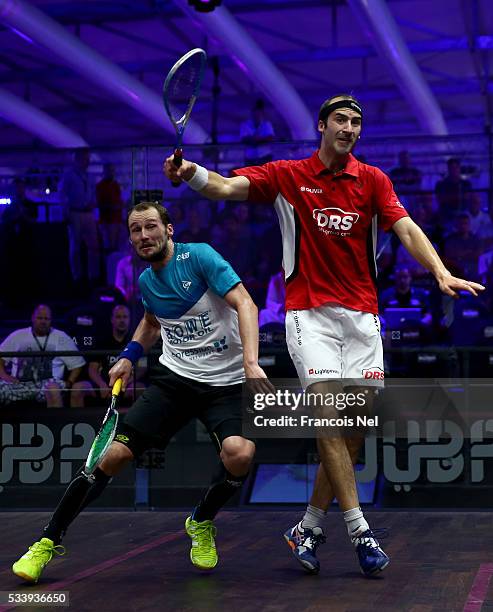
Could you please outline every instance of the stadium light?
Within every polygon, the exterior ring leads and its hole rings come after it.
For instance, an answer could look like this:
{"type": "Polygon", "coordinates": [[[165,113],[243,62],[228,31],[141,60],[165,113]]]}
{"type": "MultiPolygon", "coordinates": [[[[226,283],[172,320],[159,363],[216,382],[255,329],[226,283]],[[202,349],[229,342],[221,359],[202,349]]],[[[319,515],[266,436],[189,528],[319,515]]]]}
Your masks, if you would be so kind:
{"type": "Polygon", "coordinates": [[[206,13],[214,11],[215,8],[221,5],[222,0],[188,0],[188,4],[193,7],[194,7],[197,12],[201,12],[206,13]]]}

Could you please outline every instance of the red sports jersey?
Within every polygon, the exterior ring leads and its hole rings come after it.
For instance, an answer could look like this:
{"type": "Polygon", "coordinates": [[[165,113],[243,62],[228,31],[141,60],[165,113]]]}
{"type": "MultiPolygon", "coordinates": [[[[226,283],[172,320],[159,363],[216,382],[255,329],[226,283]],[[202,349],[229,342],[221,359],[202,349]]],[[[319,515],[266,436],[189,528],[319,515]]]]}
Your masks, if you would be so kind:
{"type": "Polygon", "coordinates": [[[283,239],[283,263],[286,281],[286,308],[295,310],[313,308],[329,302],[364,312],[378,313],[375,252],[378,225],[386,230],[407,213],[397,198],[390,180],[380,169],[361,163],[350,154],[345,169],[334,175],[321,161],[317,150],[310,158],[301,160],[283,160],[235,170],[233,174],[245,176],[250,180],[249,200],[255,202],[273,202],[278,215],[283,239]]]}

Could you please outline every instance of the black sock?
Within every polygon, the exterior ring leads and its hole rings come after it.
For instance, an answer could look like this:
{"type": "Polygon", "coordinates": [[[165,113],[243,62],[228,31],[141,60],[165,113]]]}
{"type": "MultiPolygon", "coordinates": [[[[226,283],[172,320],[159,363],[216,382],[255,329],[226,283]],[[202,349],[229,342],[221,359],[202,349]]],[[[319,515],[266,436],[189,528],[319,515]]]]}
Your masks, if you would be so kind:
{"type": "Polygon", "coordinates": [[[84,508],[101,494],[111,478],[104,473],[100,468],[96,468],[93,482],[79,472],[70,483],[52,516],[49,523],[45,526],[42,536],[53,540],[55,545],[59,544],[65,533],[68,527],[72,522],[84,508]]]}
{"type": "Polygon", "coordinates": [[[192,519],[201,522],[207,520],[213,520],[216,515],[225,504],[241,487],[245,481],[248,475],[240,476],[235,476],[231,474],[224,468],[223,464],[221,464],[219,471],[214,477],[211,485],[198,505],[193,512],[192,519]]]}

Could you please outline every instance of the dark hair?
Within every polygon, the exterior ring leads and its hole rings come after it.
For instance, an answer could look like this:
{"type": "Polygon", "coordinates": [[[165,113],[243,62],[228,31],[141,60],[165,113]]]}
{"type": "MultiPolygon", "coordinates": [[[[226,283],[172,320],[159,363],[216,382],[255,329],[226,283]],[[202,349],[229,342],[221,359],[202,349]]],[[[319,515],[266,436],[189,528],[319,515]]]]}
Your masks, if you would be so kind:
{"type": "Polygon", "coordinates": [[[127,229],[130,215],[134,212],[143,212],[152,208],[154,208],[158,213],[163,224],[166,226],[171,223],[170,216],[167,209],[157,202],[149,202],[145,201],[137,204],[130,209],[127,214],[127,229]]]}
{"type": "Polygon", "coordinates": [[[361,103],[357,99],[351,95],[346,93],[341,93],[336,95],[335,95],[324,101],[320,108],[318,118],[319,121],[326,121],[330,113],[329,108],[333,101],[339,98],[355,102],[361,108],[361,103]]]}

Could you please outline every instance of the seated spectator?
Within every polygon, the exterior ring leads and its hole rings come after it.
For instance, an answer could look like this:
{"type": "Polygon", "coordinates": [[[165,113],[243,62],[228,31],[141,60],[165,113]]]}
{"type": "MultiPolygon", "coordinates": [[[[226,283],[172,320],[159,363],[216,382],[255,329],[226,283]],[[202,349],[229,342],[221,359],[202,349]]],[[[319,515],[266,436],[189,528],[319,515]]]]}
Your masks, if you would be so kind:
{"type": "Polygon", "coordinates": [[[478,259],[480,252],[480,246],[477,239],[472,233],[470,227],[470,218],[468,212],[463,212],[458,215],[456,219],[456,231],[445,238],[443,255],[447,262],[451,262],[454,266],[460,270],[460,275],[474,280],[478,277],[478,259]]]}
{"type": "Polygon", "coordinates": [[[486,252],[493,249],[493,205],[491,205],[489,211],[488,217],[478,230],[476,237],[480,240],[480,245],[479,245],[481,252],[486,252]]]}
{"type": "Polygon", "coordinates": [[[385,309],[390,308],[421,308],[422,313],[421,324],[426,326],[430,326],[432,322],[432,316],[430,310],[429,292],[424,289],[418,288],[412,286],[412,277],[408,268],[404,266],[399,266],[395,269],[394,276],[394,286],[382,292],[379,302],[380,308],[383,312],[385,317],[385,309]]]}
{"type": "Polygon", "coordinates": [[[270,323],[276,323],[285,324],[285,283],[283,269],[270,278],[267,293],[265,307],[259,312],[259,328],[270,323]]]}
{"type": "Polygon", "coordinates": [[[399,244],[396,251],[395,263],[399,266],[406,267],[411,274],[413,281],[422,284],[426,284],[427,279],[431,278],[431,273],[414,259],[403,245],[399,244]]]}
{"type": "MultiPolygon", "coordinates": [[[[48,407],[63,407],[62,390],[72,388],[70,405],[75,408],[82,407],[78,391],[82,383],[78,381],[79,375],[85,363],[83,356],[62,356],[53,357],[42,356],[30,357],[10,357],[0,358],[0,403],[7,404],[18,401],[26,401],[46,402],[48,407]],[[11,363],[10,374],[6,370],[5,365],[11,363]],[[68,378],[64,380],[65,367],[68,371],[68,378]]],[[[13,331],[0,345],[0,352],[51,351],[77,351],[77,347],[73,341],[65,332],[51,327],[51,310],[47,305],[39,304],[32,313],[32,326],[13,331]]]]}
{"type": "Polygon", "coordinates": [[[468,210],[470,218],[470,225],[472,234],[477,235],[479,230],[485,225],[491,224],[491,220],[487,212],[484,211],[482,206],[481,195],[477,192],[470,192],[468,200],[468,210]]]}
{"type": "Polygon", "coordinates": [[[439,206],[439,213],[444,226],[449,227],[457,214],[458,213],[466,210],[469,193],[472,189],[472,185],[470,181],[462,178],[460,160],[456,158],[450,158],[447,163],[448,172],[444,178],[436,183],[435,190],[436,195],[439,206]]]}
{"type": "Polygon", "coordinates": [[[245,150],[245,165],[260,165],[273,159],[272,150],[268,143],[272,142],[275,137],[274,129],[270,121],[265,118],[265,105],[263,99],[258,99],[255,103],[251,111],[251,118],[243,122],[240,127],[240,141],[248,146],[245,150]]]}
{"type": "MultiPolygon", "coordinates": [[[[130,310],[124,305],[118,305],[114,307],[111,316],[111,332],[101,339],[98,349],[108,351],[108,354],[93,360],[89,363],[89,376],[91,381],[95,386],[97,391],[102,399],[108,399],[111,395],[111,390],[108,384],[109,378],[109,371],[114,364],[118,360],[118,355],[132,339],[132,331],[130,328],[130,310]],[[113,353],[118,350],[118,354],[113,353]]],[[[144,382],[140,382],[146,373],[146,358],[143,358],[137,365],[134,371],[135,375],[128,384],[125,393],[125,399],[131,402],[134,400],[135,394],[140,394],[145,388],[144,382]]]]}

